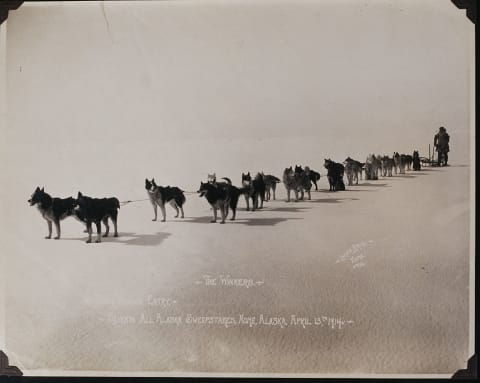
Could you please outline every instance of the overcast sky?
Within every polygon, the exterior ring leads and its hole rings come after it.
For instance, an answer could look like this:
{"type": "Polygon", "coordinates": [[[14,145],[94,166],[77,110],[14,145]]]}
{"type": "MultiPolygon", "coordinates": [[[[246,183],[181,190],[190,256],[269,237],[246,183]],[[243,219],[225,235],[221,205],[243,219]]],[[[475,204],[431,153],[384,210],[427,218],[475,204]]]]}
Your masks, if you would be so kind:
{"type": "Polygon", "coordinates": [[[9,144],[66,142],[75,143],[89,141],[95,136],[96,143],[126,142],[150,144],[158,140],[233,139],[251,139],[292,138],[318,142],[318,147],[330,153],[336,148],[343,154],[360,145],[364,152],[390,152],[394,147],[407,151],[416,143],[424,149],[433,141],[433,135],[441,124],[450,132],[457,148],[452,154],[462,161],[468,160],[468,132],[471,119],[470,100],[473,83],[474,25],[449,0],[341,1],[212,1],[118,2],[71,4],[26,4],[10,14],[7,26],[8,102],[9,123],[4,136],[9,144]]]}

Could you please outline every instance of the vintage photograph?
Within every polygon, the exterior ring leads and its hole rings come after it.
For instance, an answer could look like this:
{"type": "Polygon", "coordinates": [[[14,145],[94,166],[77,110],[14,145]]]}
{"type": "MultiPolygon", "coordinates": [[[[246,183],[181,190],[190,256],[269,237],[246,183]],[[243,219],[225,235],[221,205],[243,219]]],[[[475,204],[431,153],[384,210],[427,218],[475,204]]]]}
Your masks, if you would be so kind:
{"type": "Polygon", "coordinates": [[[23,2],[0,27],[0,161],[2,184],[0,191],[0,349],[4,360],[27,376],[87,376],[402,377],[448,378],[464,368],[474,353],[475,113],[475,24],[451,0],[154,0],[150,1],[23,2]]]}

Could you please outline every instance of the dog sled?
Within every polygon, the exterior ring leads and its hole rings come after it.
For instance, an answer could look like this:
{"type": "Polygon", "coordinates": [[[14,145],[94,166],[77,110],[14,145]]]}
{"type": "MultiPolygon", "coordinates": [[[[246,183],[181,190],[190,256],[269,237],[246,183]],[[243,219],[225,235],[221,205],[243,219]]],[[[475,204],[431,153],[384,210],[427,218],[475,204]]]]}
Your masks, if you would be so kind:
{"type": "Polygon", "coordinates": [[[443,158],[443,153],[436,152],[435,150],[431,150],[431,146],[429,143],[429,154],[428,158],[426,157],[420,157],[421,165],[424,166],[437,167],[442,165],[440,164],[444,162],[444,159],[442,158],[439,164],[438,155],[442,155],[443,158]],[[435,153],[437,153],[436,157],[435,153]]]}

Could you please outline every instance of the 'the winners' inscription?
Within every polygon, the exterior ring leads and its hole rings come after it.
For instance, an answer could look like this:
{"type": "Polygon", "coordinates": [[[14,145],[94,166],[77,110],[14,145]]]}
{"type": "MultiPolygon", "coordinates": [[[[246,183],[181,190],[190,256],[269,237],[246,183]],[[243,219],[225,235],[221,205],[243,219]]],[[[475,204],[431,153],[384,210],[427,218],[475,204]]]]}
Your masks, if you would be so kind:
{"type": "Polygon", "coordinates": [[[202,285],[208,287],[232,287],[249,288],[262,286],[264,283],[264,281],[256,280],[249,278],[239,278],[233,277],[229,275],[220,275],[215,277],[210,275],[202,275],[201,279],[195,282],[196,285],[202,285]]]}

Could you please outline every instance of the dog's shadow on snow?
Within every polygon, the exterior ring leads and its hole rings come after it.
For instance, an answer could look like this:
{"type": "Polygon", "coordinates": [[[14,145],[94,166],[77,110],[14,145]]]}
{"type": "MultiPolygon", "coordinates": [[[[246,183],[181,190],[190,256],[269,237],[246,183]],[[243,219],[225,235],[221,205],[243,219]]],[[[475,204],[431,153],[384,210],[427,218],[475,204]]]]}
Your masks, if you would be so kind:
{"type": "Polygon", "coordinates": [[[402,174],[398,173],[400,174],[394,175],[391,177],[388,178],[405,178],[407,179],[416,178],[416,175],[408,174],[402,174]]]}
{"type": "Polygon", "coordinates": [[[364,183],[360,183],[357,185],[355,186],[359,186],[376,187],[390,187],[392,186],[386,183],[367,182],[362,182],[364,183]]]}
{"type": "MultiPolygon", "coordinates": [[[[286,203],[293,204],[306,203],[304,204],[317,203],[340,203],[347,200],[358,200],[358,198],[344,198],[330,197],[328,198],[316,198],[300,200],[297,201],[293,200],[289,201],[285,201],[286,203]]],[[[313,207],[305,206],[290,206],[286,207],[273,207],[265,209],[267,211],[295,212],[301,212],[308,209],[310,209],[313,207]]]]}
{"type": "Polygon", "coordinates": [[[265,211],[284,212],[290,212],[294,213],[299,212],[303,212],[306,210],[311,209],[311,207],[303,206],[280,206],[276,207],[270,206],[261,210],[265,211]]]}
{"type": "Polygon", "coordinates": [[[346,190],[342,191],[331,191],[327,189],[322,189],[317,192],[330,194],[340,193],[340,196],[342,192],[373,192],[377,190],[373,189],[356,189],[357,186],[361,186],[361,184],[357,184],[359,185],[346,186],[346,190]]]}
{"type": "MultiPolygon", "coordinates": [[[[102,237],[102,243],[112,243],[125,245],[148,246],[158,246],[166,239],[171,235],[170,233],[162,232],[155,233],[151,234],[141,234],[126,232],[119,232],[119,237],[113,237],[110,233],[109,237],[102,237]]],[[[85,242],[88,237],[81,238],[64,238],[70,240],[80,240],[85,242]]],[[[96,239],[96,231],[92,235],[92,244],[94,244],[96,239]]]]}
{"type": "Polygon", "coordinates": [[[243,224],[249,226],[274,226],[280,223],[284,222],[288,220],[295,220],[304,219],[302,218],[289,218],[279,217],[275,218],[271,217],[272,218],[260,217],[250,218],[246,218],[242,217],[236,218],[236,220],[230,222],[234,222],[238,224],[243,224]]]}
{"type": "Polygon", "coordinates": [[[325,198],[308,200],[305,202],[322,203],[340,203],[344,201],[350,201],[359,200],[359,198],[340,198],[332,197],[330,198],[325,198]]]}
{"type": "Polygon", "coordinates": [[[413,171],[413,175],[411,176],[415,176],[414,177],[418,175],[429,175],[429,173],[425,173],[421,171],[413,171]]]}
{"type": "MultiPolygon", "coordinates": [[[[237,215],[236,219],[232,221],[230,218],[226,218],[225,224],[241,224],[249,226],[274,226],[280,223],[290,220],[294,219],[298,220],[304,218],[296,218],[274,217],[246,217],[245,214],[241,216],[237,215]]],[[[178,222],[201,223],[209,223],[213,225],[211,221],[213,217],[211,216],[203,216],[199,217],[188,218],[178,222]]],[[[221,223],[221,219],[217,219],[217,224],[221,223]]]]}

